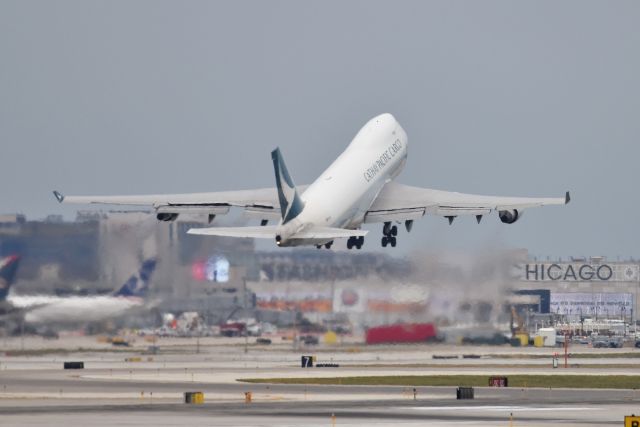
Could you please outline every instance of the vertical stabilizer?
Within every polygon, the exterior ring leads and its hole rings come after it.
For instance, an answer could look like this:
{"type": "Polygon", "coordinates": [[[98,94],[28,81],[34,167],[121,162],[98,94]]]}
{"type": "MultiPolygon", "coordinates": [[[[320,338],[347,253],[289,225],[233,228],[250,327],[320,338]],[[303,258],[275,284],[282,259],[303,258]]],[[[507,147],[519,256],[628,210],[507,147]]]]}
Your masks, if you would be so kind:
{"type": "Polygon", "coordinates": [[[8,294],[9,289],[13,282],[18,268],[20,257],[15,255],[0,259],[0,301],[5,301],[8,294]]]}
{"type": "Polygon", "coordinates": [[[304,205],[289,174],[279,149],[277,147],[271,154],[274,166],[276,182],[283,225],[298,216],[303,209],[304,205]]]}
{"type": "Polygon", "coordinates": [[[133,297],[144,297],[148,289],[150,279],[152,274],[155,269],[157,262],[156,258],[151,258],[144,261],[139,272],[131,276],[114,295],[116,296],[133,297]]]}

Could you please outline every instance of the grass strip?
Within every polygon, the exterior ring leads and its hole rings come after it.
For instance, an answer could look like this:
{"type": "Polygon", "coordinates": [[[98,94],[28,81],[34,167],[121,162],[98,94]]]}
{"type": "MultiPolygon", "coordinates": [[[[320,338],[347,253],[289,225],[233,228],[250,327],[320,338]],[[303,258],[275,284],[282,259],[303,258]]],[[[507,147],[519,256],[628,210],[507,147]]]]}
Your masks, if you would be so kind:
{"type": "MultiPolygon", "coordinates": [[[[454,369],[458,368],[463,369],[476,369],[480,368],[487,369],[538,369],[551,367],[551,363],[546,364],[534,363],[506,363],[485,363],[479,364],[451,363],[431,364],[427,363],[423,364],[418,363],[410,364],[340,364],[346,368],[371,368],[394,369],[454,369]]],[[[569,368],[600,369],[637,369],[640,375],[640,363],[583,363],[569,360],[569,368]]],[[[561,368],[565,365],[562,359],[558,361],[561,368]]]]}
{"type": "MultiPolygon", "coordinates": [[[[640,358],[640,351],[622,352],[617,352],[613,351],[609,352],[590,352],[569,353],[569,358],[628,358],[634,359],[635,358],[640,358]]],[[[482,355],[482,359],[545,359],[551,357],[551,353],[547,354],[533,353],[528,354],[526,353],[518,353],[510,354],[506,353],[502,354],[497,353],[493,354],[482,355]]],[[[562,348],[551,349],[562,358],[565,356],[562,348]]]]}
{"type": "MultiPolygon", "coordinates": [[[[463,386],[484,387],[488,386],[489,375],[434,375],[432,376],[364,376],[342,377],[312,378],[279,378],[261,379],[255,378],[241,379],[237,381],[252,383],[289,384],[326,385],[415,386],[463,386]]],[[[640,388],[640,375],[508,375],[509,387],[522,388],[534,387],[539,388],[573,388],[596,389],[600,388],[615,389],[633,389],[640,388]]]]}

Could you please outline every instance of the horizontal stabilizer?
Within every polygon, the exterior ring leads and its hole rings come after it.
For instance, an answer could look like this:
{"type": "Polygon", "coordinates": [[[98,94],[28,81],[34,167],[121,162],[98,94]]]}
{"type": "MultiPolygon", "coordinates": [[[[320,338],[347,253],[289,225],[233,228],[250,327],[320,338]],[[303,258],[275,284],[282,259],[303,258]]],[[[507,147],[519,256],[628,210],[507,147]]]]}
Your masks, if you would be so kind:
{"type": "MultiPolygon", "coordinates": [[[[278,226],[248,226],[246,227],[223,227],[193,228],[188,230],[188,234],[229,237],[246,238],[264,238],[275,239],[278,226]]],[[[326,239],[345,238],[363,236],[367,234],[367,230],[355,230],[338,228],[320,227],[310,227],[294,234],[291,238],[298,239],[326,239]]]]}
{"type": "Polygon", "coordinates": [[[218,236],[225,237],[248,238],[267,238],[274,239],[276,232],[276,226],[248,226],[244,227],[219,227],[197,228],[192,228],[187,231],[188,234],[197,235],[218,236]]]}

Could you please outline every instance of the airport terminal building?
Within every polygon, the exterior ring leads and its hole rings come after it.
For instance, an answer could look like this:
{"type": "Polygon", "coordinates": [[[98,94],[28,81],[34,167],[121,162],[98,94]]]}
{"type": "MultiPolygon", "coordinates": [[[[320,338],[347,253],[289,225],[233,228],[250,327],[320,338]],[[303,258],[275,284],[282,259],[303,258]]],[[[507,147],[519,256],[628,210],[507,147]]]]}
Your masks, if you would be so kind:
{"type": "MultiPolygon", "coordinates": [[[[538,298],[534,311],[555,316],[569,322],[614,319],[630,324],[637,321],[640,289],[640,260],[610,261],[600,256],[551,260],[534,258],[524,249],[511,249],[498,254],[455,253],[445,257],[441,253],[425,254],[409,259],[393,257],[394,253],[324,251],[308,250],[259,252],[251,239],[195,238],[186,234],[187,228],[200,225],[194,222],[159,223],[147,212],[80,212],[75,222],[64,222],[61,218],[50,217],[42,221],[28,221],[21,215],[0,216],[0,255],[24,254],[24,262],[18,274],[20,292],[53,293],[63,289],[95,291],[98,287],[107,291],[127,279],[136,266],[136,261],[153,252],[163,260],[150,293],[181,302],[214,299],[215,312],[221,312],[217,300],[232,299],[232,306],[245,305],[244,299],[229,291],[242,288],[245,282],[258,297],[257,305],[264,310],[298,312],[361,313],[373,324],[418,319],[418,311],[428,318],[450,317],[459,320],[461,311],[450,308],[467,300],[486,302],[497,306],[504,303],[511,290],[529,297],[520,300],[524,305],[538,298]]],[[[506,300],[509,306],[519,299],[506,300]]]]}
{"type": "Polygon", "coordinates": [[[595,320],[608,319],[619,319],[631,324],[638,318],[637,312],[640,282],[640,262],[634,260],[620,261],[609,261],[604,257],[595,256],[588,258],[572,258],[568,260],[540,261],[534,258],[519,265],[517,273],[516,290],[548,290],[550,296],[549,311],[571,322],[581,321],[587,318],[595,320]]]}

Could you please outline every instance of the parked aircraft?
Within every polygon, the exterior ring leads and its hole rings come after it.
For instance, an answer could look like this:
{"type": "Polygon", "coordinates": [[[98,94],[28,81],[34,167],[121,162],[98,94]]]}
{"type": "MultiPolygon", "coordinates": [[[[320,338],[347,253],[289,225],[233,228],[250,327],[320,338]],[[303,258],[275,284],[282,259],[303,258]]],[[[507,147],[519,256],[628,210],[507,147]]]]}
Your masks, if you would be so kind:
{"type": "Polygon", "coordinates": [[[16,309],[21,311],[27,324],[45,325],[56,324],[72,324],[98,322],[117,318],[132,308],[142,306],[148,289],[151,276],[157,264],[157,260],[152,258],[144,261],[139,271],[131,276],[118,290],[108,295],[84,296],[21,295],[9,294],[6,301],[16,309]]]}

